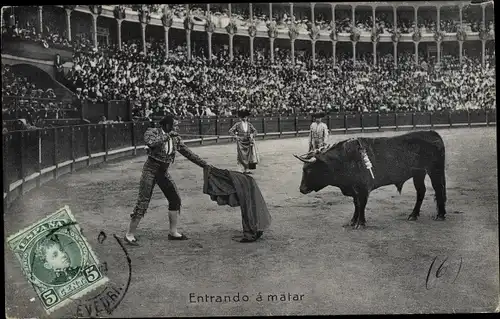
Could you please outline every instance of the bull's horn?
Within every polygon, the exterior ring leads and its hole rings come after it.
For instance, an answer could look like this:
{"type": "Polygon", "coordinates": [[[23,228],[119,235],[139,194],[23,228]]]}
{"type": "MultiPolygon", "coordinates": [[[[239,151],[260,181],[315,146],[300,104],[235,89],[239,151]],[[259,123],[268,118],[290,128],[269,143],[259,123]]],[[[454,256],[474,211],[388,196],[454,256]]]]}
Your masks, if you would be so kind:
{"type": "Polygon", "coordinates": [[[300,157],[302,158],[307,157],[312,155],[317,151],[313,150],[311,151],[309,151],[309,152],[299,156],[300,157]]]}
{"type": "Polygon", "coordinates": [[[293,156],[295,157],[301,161],[305,163],[312,163],[316,161],[316,159],[317,158],[313,157],[309,159],[305,159],[294,154],[293,156]]]}

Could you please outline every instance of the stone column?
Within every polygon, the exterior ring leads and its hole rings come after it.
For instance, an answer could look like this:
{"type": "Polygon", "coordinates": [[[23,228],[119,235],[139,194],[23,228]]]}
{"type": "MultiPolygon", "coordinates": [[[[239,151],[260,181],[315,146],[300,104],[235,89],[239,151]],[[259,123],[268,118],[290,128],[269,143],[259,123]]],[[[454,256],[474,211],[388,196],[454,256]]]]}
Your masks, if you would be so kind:
{"type": "MultiPolygon", "coordinates": [[[[398,42],[393,42],[393,46],[394,52],[393,51],[394,57],[394,64],[397,69],[398,63],[398,54],[397,50],[398,42]]],[[[397,28],[397,9],[396,5],[393,5],[393,18],[394,32],[396,32],[397,28]]]]}
{"type": "MultiPolygon", "coordinates": [[[[337,6],[333,3],[331,3],[332,21],[332,25],[333,27],[332,32],[335,32],[336,28],[335,15],[335,6],[337,6]]],[[[336,41],[332,41],[332,50],[333,64],[335,67],[336,63],[336,41]]]]}
{"type": "MultiPolygon", "coordinates": [[[[274,38],[271,38],[270,36],[270,57],[271,63],[274,63],[274,38]]],[[[269,3],[269,11],[270,23],[272,23],[272,3],[269,3]]]]}
{"type": "Polygon", "coordinates": [[[147,54],[146,39],[146,28],[147,24],[143,23],[141,23],[141,34],[142,42],[143,52],[145,56],[147,54]]]}
{"type": "Polygon", "coordinates": [[[252,65],[254,62],[254,37],[250,36],[249,38],[250,42],[250,59],[252,65]]]}
{"type": "Polygon", "coordinates": [[[356,4],[353,4],[351,5],[352,9],[352,27],[354,28],[356,27],[355,18],[355,12],[356,4]]]}
{"type": "Polygon", "coordinates": [[[315,3],[313,2],[310,4],[311,8],[311,22],[314,26],[315,24],[315,3]]]}
{"type": "Polygon", "coordinates": [[[121,19],[117,19],[117,33],[118,49],[121,50],[122,48],[122,32],[121,27],[123,20],[121,19]]]}
{"type": "Polygon", "coordinates": [[[415,28],[418,29],[418,6],[414,6],[414,16],[415,24],[415,28]]]}
{"type": "Polygon", "coordinates": [[[419,42],[414,42],[415,52],[415,62],[418,66],[418,48],[419,42]]]}
{"type": "Polygon", "coordinates": [[[333,65],[336,66],[336,43],[337,43],[336,41],[332,41],[332,49],[333,61],[333,65]]]}
{"type": "MultiPolygon", "coordinates": [[[[229,34],[229,49],[230,61],[233,61],[234,57],[234,47],[233,49],[234,41],[234,36],[233,34],[229,34]]],[[[231,3],[228,3],[228,14],[230,21],[231,24],[232,22],[232,8],[231,3]]]]}
{"type": "MultiPolygon", "coordinates": [[[[440,11],[441,7],[440,5],[436,5],[437,13],[437,24],[436,28],[437,32],[440,32],[440,11]]],[[[437,44],[437,63],[440,63],[441,57],[441,41],[438,41],[437,44]]]]}
{"type": "MultiPolygon", "coordinates": [[[[414,6],[414,12],[415,28],[414,32],[418,30],[419,29],[418,22],[418,6],[414,6]]],[[[419,65],[418,64],[418,42],[414,42],[415,44],[415,64],[419,65]]]]}
{"type": "MultiPolygon", "coordinates": [[[[212,32],[207,32],[207,43],[208,49],[207,47],[208,62],[209,64],[212,63],[212,32]]],[[[206,7],[206,19],[210,22],[212,22],[211,17],[212,19],[212,16],[210,10],[210,4],[207,4],[206,7]]]]}
{"type": "Polygon", "coordinates": [[[463,29],[463,5],[461,4],[457,5],[459,6],[459,13],[460,29],[464,30],[463,29]]]}
{"type": "MultiPolygon", "coordinates": [[[[373,42],[373,65],[376,66],[377,62],[377,42],[373,42]]],[[[375,23],[376,15],[376,7],[374,4],[372,7],[372,11],[373,29],[377,28],[376,27],[376,21],[375,23]]]]}
{"type": "Polygon", "coordinates": [[[459,57],[460,65],[462,64],[463,60],[463,41],[459,41],[459,57]]]}
{"type": "Polygon", "coordinates": [[[70,42],[72,41],[71,24],[71,16],[72,10],[68,9],[65,9],[66,15],[67,32],[67,36],[68,42],[70,42]]]}
{"type": "Polygon", "coordinates": [[[169,27],[165,27],[164,25],[164,29],[165,47],[165,59],[168,59],[169,55],[169,27]]]}
{"type": "Polygon", "coordinates": [[[38,6],[38,30],[40,34],[43,34],[43,6],[38,6]]]}
{"type": "MultiPolygon", "coordinates": [[[[254,37],[250,36],[249,36],[250,54],[250,61],[252,65],[254,62],[254,37]]],[[[249,3],[249,11],[250,23],[253,24],[253,7],[252,3],[249,3]]]]}
{"type": "Polygon", "coordinates": [[[233,34],[229,34],[229,49],[230,61],[233,61],[234,56],[233,53],[233,44],[234,36],[233,34]]]}
{"type": "MultiPolygon", "coordinates": [[[[315,58],[316,51],[315,47],[316,43],[316,40],[312,40],[311,42],[312,48],[311,52],[312,54],[312,64],[315,65],[316,65],[316,56],[315,58]]],[[[311,22],[312,26],[315,26],[315,4],[313,1],[310,5],[311,7],[311,22]]]]}
{"type": "Polygon", "coordinates": [[[482,47],[481,50],[481,58],[482,56],[481,63],[483,68],[485,67],[485,63],[486,55],[485,57],[486,51],[485,53],[486,49],[486,42],[485,40],[481,40],[482,47]]]}
{"type": "Polygon", "coordinates": [[[394,62],[396,69],[398,66],[398,49],[397,51],[398,42],[393,42],[393,48],[394,62]]]}
{"type": "Polygon", "coordinates": [[[353,61],[355,65],[356,62],[356,48],[357,42],[352,42],[353,52],[353,61]]]}
{"type": "Polygon", "coordinates": [[[486,6],[485,4],[481,4],[482,12],[482,22],[481,22],[484,29],[486,28],[486,19],[485,12],[486,6]]]}
{"type": "Polygon", "coordinates": [[[440,30],[440,12],[441,6],[439,5],[436,6],[437,10],[437,24],[436,28],[439,33],[440,30]]]}
{"type": "MultiPolygon", "coordinates": [[[[483,4],[485,3],[481,4],[482,12],[482,19],[481,23],[483,31],[484,30],[486,30],[486,15],[485,11],[487,4],[483,4]]],[[[485,63],[486,45],[486,41],[484,40],[482,40],[482,66],[485,67],[485,63]]]]}
{"type": "Polygon", "coordinates": [[[3,16],[4,11],[4,7],[0,7],[0,18],[1,22],[0,27],[2,28],[6,28],[3,16]]]}
{"type": "Polygon", "coordinates": [[[92,15],[93,31],[93,43],[95,48],[99,47],[98,46],[97,33],[97,18],[98,16],[94,14],[90,14],[92,15]]]}
{"type": "Polygon", "coordinates": [[[187,50],[187,57],[188,61],[191,61],[192,54],[191,53],[191,30],[186,30],[186,34],[187,50]]]}
{"type": "Polygon", "coordinates": [[[275,40],[274,38],[270,38],[270,57],[271,63],[274,63],[274,40],[275,40]]]}
{"type": "MultiPolygon", "coordinates": [[[[190,61],[191,61],[192,56],[191,49],[191,30],[187,28],[186,33],[187,52],[187,60],[190,61]]],[[[192,18],[191,17],[189,4],[185,4],[185,9],[188,14],[188,17],[192,18]]]]}
{"type": "Polygon", "coordinates": [[[393,5],[393,20],[394,30],[397,30],[397,9],[396,5],[393,5]]]}
{"type": "Polygon", "coordinates": [[[316,63],[315,55],[316,51],[315,47],[316,43],[316,40],[312,40],[311,42],[312,48],[312,62],[314,66],[316,63]]]}
{"type": "MultiPolygon", "coordinates": [[[[290,39],[291,43],[291,55],[292,65],[295,65],[295,39],[290,39]]],[[[294,12],[293,7],[293,3],[290,3],[290,13],[291,17],[292,25],[295,25],[294,12]]]]}
{"type": "MultiPolygon", "coordinates": [[[[459,8],[459,16],[460,26],[460,30],[464,30],[463,25],[463,4],[460,3],[458,6],[459,8]]],[[[463,41],[459,41],[459,45],[460,53],[459,58],[460,56],[460,64],[462,64],[463,60],[463,41]]]]}
{"type": "Polygon", "coordinates": [[[335,12],[335,4],[332,3],[331,5],[332,19],[333,26],[337,25],[336,24],[335,19],[336,10],[335,12]]]}
{"type": "Polygon", "coordinates": [[[377,64],[377,42],[373,42],[373,65],[376,66],[377,64]]]}
{"type": "Polygon", "coordinates": [[[437,63],[440,63],[441,57],[441,41],[437,41],[439,42],[436,42],[437,46],[437,63]]]}
{"type": "Polygon", "coordinates": [[[212,33],[210,32],[208,32],[208,38],[207,36],[208,44],[208,51],[209,63],[212,63],[212,33]]]}
{"type": "Polygon", "coordinates": [[[437,41],[439,42],[436,42],[437,48],[436,47],[437,51],[436,49],[437,57],[437,63],[441,63],[441,41],[437,41]]]}
{"type": "Polygon", "coordinates": [[[373,5],[372,8],[372,13],[373,27],[377,26],[376,25],[376,5],[373,5]]]}
{"type": "MultiPolygon", "coordinates": [[[[352,28],[354,29],[356,26],[355,16],[355,12],[356,4],[353,4],[351,5],[352,9],[352,28]]],[[[356,42],[352,42],[353,48],[353,62],[356,63],[356,42]]]]}

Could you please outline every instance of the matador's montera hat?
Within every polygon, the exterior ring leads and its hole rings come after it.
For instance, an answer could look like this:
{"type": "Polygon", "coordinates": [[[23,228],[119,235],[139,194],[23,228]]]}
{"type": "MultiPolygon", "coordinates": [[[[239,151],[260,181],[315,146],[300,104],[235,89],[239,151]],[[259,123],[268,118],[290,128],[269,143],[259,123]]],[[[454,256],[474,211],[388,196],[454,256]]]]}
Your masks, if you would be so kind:
{"type": "Polygon", "coordinates": [[[247,117],[251,114],[250,113],[248,110],[244,109],[240,110],[238,110],[238,114],[237,114],[239,118],[242,118],[247,117]]]}

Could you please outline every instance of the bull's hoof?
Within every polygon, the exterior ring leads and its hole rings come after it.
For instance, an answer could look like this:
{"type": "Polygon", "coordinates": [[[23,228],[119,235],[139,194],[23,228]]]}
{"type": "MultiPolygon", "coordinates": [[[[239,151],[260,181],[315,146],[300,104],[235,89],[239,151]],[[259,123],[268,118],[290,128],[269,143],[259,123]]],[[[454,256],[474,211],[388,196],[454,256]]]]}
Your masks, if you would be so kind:
{"type": "Polygon", "coordinates": [[[355,229],[365,229],[366,227],[366,225],[364,224],[356,224],[355,229]]]}
{"type": "Polygon", "coordinates": [[[349,222],[341,226],[344,228],[354,227],[356,224],[355,222],[351,221],[349,221],[349,222]]]}
{"type": "Polygon", "coordinates": [[[415,221],[419,218],[415,215],[411,214],[411,216],[410,214],[407,220],[410,221],[415,221]]]}
{"type": "Polygon", "coordinates": [[[445,219],[446,219],[444,215],[438,215],[433,219],[436,221],[445,221],[445,219]]]}

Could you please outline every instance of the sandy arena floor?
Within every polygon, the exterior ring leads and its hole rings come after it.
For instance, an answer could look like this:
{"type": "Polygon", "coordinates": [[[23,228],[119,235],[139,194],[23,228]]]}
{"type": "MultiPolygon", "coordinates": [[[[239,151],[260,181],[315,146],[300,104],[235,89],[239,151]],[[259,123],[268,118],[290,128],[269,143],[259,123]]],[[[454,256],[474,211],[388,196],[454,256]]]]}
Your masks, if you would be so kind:
{"type": "MultiPolygon", "coordinates": [[[[124,300],[110,316],[114,317],[343,314],[492,312],[499,304],[499,274],[496,128],[439,130],[447,146],[447,170],[448,214],[445,223],[430,220],[435,213],[434,192],[427,176],[427,192],[419,221],[410,223],[406,219],[413,207],[416,196],[412,181],[406,183],[400,196],[393,185],[374,191],[369,199],[366,215],[368,227],[364,230],[346,230],[340,226],[351,218],[354,209],[351,198],[342,196],[339,189],[331,187],[308,195],[299,194],[302,164],[291,155],[307,150],[307,138],[260,141],[258,145],[262,161],[254,175],[266,200],[273,219],[271,227],[258,242],[243,245],[230,239],[241,231],[240,209],[219,206],[202,193],[202,170],[179,155],[171,171],[184,200],[179,229],[192,237],[188,242],[167,241],[168,224],[166,200],[157,186],[148,213],[140,226],[141,247],[127,247],[132,261],[132,281],[124,300]],[[190,292],[196,297],[205,295],[240,296],[240,302],[190,302],[190,292]],[[268,294],[283,294],[303,294],[302,301],[269,301],[268,294]],[[437,276],[436,272],[444,258],[448,258],[437,276]],[[435,262],[426,284],[429,268],[436,256],[435,262]],[[255,301],[258,293],[265,297],[262,302],[255,301]],[[248,295],[249,301],[241,301],[243,295],[248,295]]],[[[92,170],[83,170],[51,182],[28,194],[5,214],[5,238],[65,205],[70,207],[95,252],[108,264],[108,276],[112,282],[122,286],[127,279],[126,259],[111,234],[123,235],[136,199],[140,174],[145,156],[116,163],[104,164],[92,170]],[[102,229],[108,236],[104,243],[98,244],[97,236],[102,229]]],[[[6,313],[8,317],[47,317],[41,305],[32,288],[21,272],[19,264],[5,244],[6,290],[6,313]]],[[[230,144],[195,148],[195,152],[219,168],[236,169],[236,145],[230,144]]],[[[55,313],[52,317],[76,316],[77,311],[89,315],[75,302],[55,313]]],[[[382,132],[362,136],[391,136],[402,132],[382,132]]],[[[338,141],[357,135],[335,135],[330,141],[338,141]]]]}

